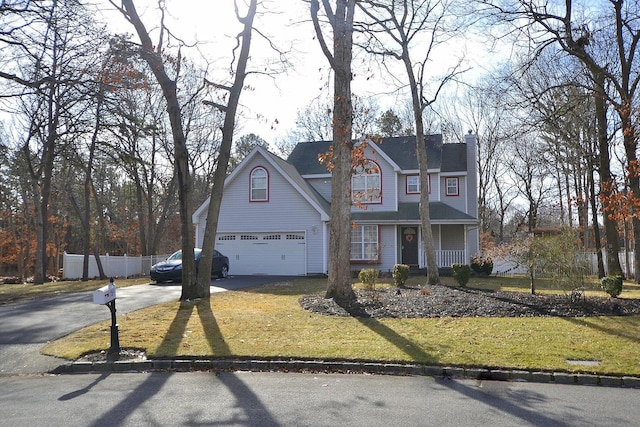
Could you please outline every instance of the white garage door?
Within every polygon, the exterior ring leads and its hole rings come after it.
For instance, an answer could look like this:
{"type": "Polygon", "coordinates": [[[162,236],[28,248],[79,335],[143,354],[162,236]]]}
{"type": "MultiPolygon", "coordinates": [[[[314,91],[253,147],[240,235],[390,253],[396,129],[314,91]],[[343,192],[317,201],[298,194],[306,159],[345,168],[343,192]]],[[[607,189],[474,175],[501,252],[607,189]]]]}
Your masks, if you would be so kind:
{"type": "Polygon", "coordinates": [[[287,232],[285,233],[221,233],[217,236],[216,249],[229,258],[231,275],[251,275],[255,274],[274,275],[306,275],[306,240],[304,232],[287,232]]]}

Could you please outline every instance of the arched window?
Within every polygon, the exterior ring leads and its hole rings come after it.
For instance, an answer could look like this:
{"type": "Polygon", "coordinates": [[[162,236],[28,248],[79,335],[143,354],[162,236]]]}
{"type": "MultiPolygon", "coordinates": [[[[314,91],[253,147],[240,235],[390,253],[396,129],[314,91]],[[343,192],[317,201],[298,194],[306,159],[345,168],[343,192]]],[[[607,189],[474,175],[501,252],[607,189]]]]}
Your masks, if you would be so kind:
{"type": "Polygon", "coordinates": [[[268,201],[269,194],[268,187],[268,173],[263,167],[257,167],[252,170],[250,177],[250,201],[268,201]]]}
{"type": "Polygon", "coordinates": [[[381,172],[379,167],[374,161],[369,161],[356,167],[352,176],[351,184],[352,194],[352,201],[355,203],[381,203],[381,172]]]}

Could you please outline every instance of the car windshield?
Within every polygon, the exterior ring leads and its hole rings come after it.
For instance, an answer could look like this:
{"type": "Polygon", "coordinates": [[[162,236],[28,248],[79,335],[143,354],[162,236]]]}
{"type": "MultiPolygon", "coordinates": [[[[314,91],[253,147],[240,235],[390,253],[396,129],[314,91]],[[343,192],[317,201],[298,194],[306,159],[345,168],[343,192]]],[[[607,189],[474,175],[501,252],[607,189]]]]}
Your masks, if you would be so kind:
{"type": "MultiPolygon", "coordinates": [[[[175,252],[168,257],[167,260],[168,261],[181,260],[182,258],[182,251],[180,250],[176,252],[175,252]]],[[[194,255],[196,259],[198,259],[200,255],[201,249],[195,248],[194,251],[194,255]]]]}

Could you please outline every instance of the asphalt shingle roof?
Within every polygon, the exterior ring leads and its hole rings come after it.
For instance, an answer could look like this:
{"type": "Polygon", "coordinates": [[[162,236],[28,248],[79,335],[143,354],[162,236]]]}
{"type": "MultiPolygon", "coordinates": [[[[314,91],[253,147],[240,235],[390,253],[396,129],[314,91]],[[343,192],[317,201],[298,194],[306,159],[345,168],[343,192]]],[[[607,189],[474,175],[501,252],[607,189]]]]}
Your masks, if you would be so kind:
{"type": "MultiPolygon", "coordinates": [[[[442,144],[442,134],[427,135],[425,142],[427,148],[428,164],[428,169],[439,169],[443,172],[466,171],[466,144],[442,144]]],[[[329,140],[319,142],[312,142],[298,143],[286,161],[293,165],[301,175],[307,175],[328,174],[326,167],[319,163],[318,156],[327,152],[332,144],[329,140]]],[[[383,138],[374,142],[376,149],[384,152],[402,170],[417,170],[418,166],[414,136],[383,138]]]]}
{"type": "MultiPolygon", "coordinates": [[[[352,220],[357,221],[366,221],[364,220],[383,222],[387,221],[391,222],[406,221],[420,221],[419,203],[398,203],[398,211],[369,211],[365,210],[352,213],[352,220]]],[[[477,219],[444,203],[435,201],[437,202],[429,202],[430,216],[431,221],[460,221],[472,223],[476,223],[477,219]]]]}
{"type": "Polygon", "coordinates": [[[275,163],[286,172],[289,177],[306,193],[308,197],[315,201],[324,212],[328,215],[330,211],[330,203],[320,195],[320,193],[311,186],[298,172],[294,166],[276,155],[266,150],[265,149],[266,154],[270,156],[275,163]]]}

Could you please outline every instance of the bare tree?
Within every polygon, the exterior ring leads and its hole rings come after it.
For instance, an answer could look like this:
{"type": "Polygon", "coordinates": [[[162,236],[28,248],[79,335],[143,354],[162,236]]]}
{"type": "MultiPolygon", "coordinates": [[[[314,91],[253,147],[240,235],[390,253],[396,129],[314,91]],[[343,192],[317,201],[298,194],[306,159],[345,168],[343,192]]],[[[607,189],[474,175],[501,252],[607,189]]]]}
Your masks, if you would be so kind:
{"type": "MultiPolygon", "coordinates": [[[[502,80],[494,75],[487,75],[474,86],[469,87],[458,101],[443,104],[455,107],[438,109],[440,114],[447,113],[447,121],[464,123],[464,128],[473,132],[477,137],[478,202],[478,209],[481,233],[494,232],[498,237],[498,242],[502,242],[504,238],[504,225],[505,217],[513,199],[511,190],[512,184],[503,179],[493,179],[503,175],[504,161],[509,155],[508,145],[514,138],[514,129],[518,127],[512,117],[505,95],[506,91],[496,88],[496,80],[502,80]],[[494,224],[497,215],[498,222],[497,231],[494,224]]],[[[456,136],[455,140],[461,140],[463,136],[456,136]]]]}
{"type": "MultiPolygon", "coordinates": [[[[607,104],[612,104],[619,116],[628,164],[637,172],[636,164],[637,137],[634,130],[633,113],[637,96],[637,90],[640,77],[637,72],[636,58],[637,46],[640,39],[640,29],[637,18],[640,12],[637,2],[622,0],[608,0],[609,9],[602,4],[597,7],[585,6],[571,0],[553,6],[526,0],[521,0],[508,4],[497,1],[484,2],[482,7],[488,7],[488,12],[503,22],[511,24],[514,29],[521,32],[534,51],[534,56],[551,46],[556,45],[579,60],[591,78],[597,127],[600,183],[602,197],[606,200],[614,187],[611,176],[608,139],[607,104]],[[609,84],[613,86],[613,91],[609,91],[609,84]]],[[[618,254],[619,248],[617,231],[612,219],[616,214],[606,203],[603,207],[603,220],[605,228],[607,255],[608,274],[622,274],[618,254]]],[[[640,260],[640,220],[637,215],[633,215],[636,264],[640,260]]],[[[638,173],[630,173],[628,179],[628,184],[634,199],[638,200],[640,195],[640,181],[638,173]]]]}
{"type": "Polygon", "coordinates": [[[427,277],[430,284],[440,283],[429,210],[427,152],[425,142],[425,126],[423,116],[426,109],[436,101],[443,87],[460,73],[461,61],[447,72],[429,96],[427,92],[429,72],[427,64],[431,58],[435,47],[451,38],[457,29],[450,27],[451,4],[445,1],[417,1],[409,0],[401,1],[387,0],[383,1],[365,0],[357,3],[360,10],[368,17],[368,22],[360,24],[363,30],[369,37],[369,43],[363,46],[364,50],[384,58],[390,57],[400,61],[404,67],[411,96],[415,123],[416,147],[421,188],[420,207],[422,238],[427,261],[427,277]],[[419,63],[413,60],[414,49],[418,49],[419,63]]]}
{"type": "Polygon", "coordinates": [[[329,0],[322,0],[323,11],[330,27],[333,40],[333,49],[329,48],[326,35],[319,18],[320,6],[318,0],[311,0],[310,8],[313,24],[322,50],[330,65],[334,75],[333,126],[331,200],[329,243],[329,266],[326,298],[332,298],[341,303],[347,303],[356,299],[351,283],[350,260],[351,232],[351,207],[352,203],[351,182],[352,163],[351,154],[353,147],[352,135],[353,111],[351,93],[353,34],[353,26],[356,0],[336,0],[335,11],[329,0]]]}
{"type": "Polygon", "coordinates": [[[93,66],[92,57],[98,48],[100,37],[97,30],[81,5],[75,0],[61,2],[32,2],[9,4],[3,3],[3,23],[10,21],[0,34],[0,40],[5,54],[0,64],[0,76],[8,85],[7,98],[17,101],[13,111],[21,114],[26,120],[21,151],[24,158],[36,215],[36,241],[34,283],[43,283],[47,274],[47,248],[50,238],[49,229],[50,207],[56,158],[64,152],[64,147],[82,131],[83,113],[90,91],[90,76],[93,66]]]}
{"type": "MultiPolygon", "coordinates": [[[[101,120],[101,136],[106,146],[104,155],[122,168],[135,187],[135,205],[140,254],[145,255],[157,254],[162,237],[165,235],[165,225],[168,219],[178,208],[174,195],[176,190],[176,174],[172,163],[173,153],[170,133],[165,114],[162,107],[165,103],[160,86],[156,83],[145,61],[127,47],[126,37],[117,36],[112,38],[110,45],[111,57],[108,64],[104,69],[103,83],[106,87],[104,95],[106,105],[101,120]]],[[[188,108],[184,115],[188,121],[193,115],[192,110],[188,108]]]]}
{"type": "Polygon", "coordinates": [[[249,59],[254,18],[256,14],[257,0],[250,0],[245,16],[241,16],[237,2],[235,4],[236,17],[243,26],[242,31],[237,36],[239,51],[235,65],[233,82],[230,86],[217,83],[210,83],[215,87],[228,93],[228,101],[226,105],[210,102],[209,104],[221,110],[224,114],[224,123],[222,129],[222,140],[209,203],[198,277],[198,292],[201,297],[210,295],[210,283],[212,263],[220,209],[222,201],[225,180],[230,157],[236,121],[236,114],[245,79],[247,75],[247,66],[249,59]]]}
{"type": "MultiPolygon", "coordinates": [[[[181,70],[182,56],[179,50],[176,58],[171,58],[171,63],[175,64],[174,77],[170,77],[164,50],[167,31],[162,20],[160,25],[159,40],[155,44],[151,39],[148,31],[137,12],[133,0],[122,0],[120,5],[113,0],[108,0],[131,23],[140,39],[139,54],[148,64],[162,90],[167,105],[167,109],[172,131],[177,178],[178,192],[180,203],[179,210],[180,214],[182,238],[182,289],[181,300],[188,300],[201,297],[196,281],[196,266],[194,254],[194,243],[191,200],[192,186],[187,145],[181,114],[181,106],[178,98],[176,82],[181,70]]],[[[164,18],[164,11],[161,7],[160,13],[164,18]]]]}

